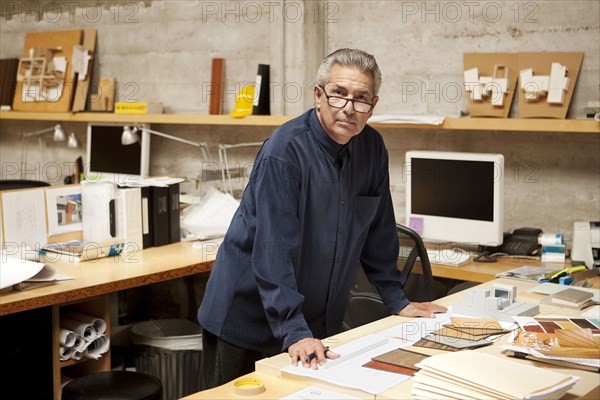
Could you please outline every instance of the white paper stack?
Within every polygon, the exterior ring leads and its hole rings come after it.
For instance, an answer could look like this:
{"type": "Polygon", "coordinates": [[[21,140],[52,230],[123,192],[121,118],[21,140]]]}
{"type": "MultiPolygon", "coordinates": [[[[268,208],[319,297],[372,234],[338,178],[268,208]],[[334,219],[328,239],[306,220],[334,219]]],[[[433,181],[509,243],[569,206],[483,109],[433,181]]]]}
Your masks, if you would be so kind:
{"type": "Polygon", "coordinates": [[[494,399],[559,399],[577,382],[579,378],[488,354],[471,350],[436,355],[427,358],[417,365],[421,368],[413,377],[414,382],[411,393],[414,398],[425,399],[479,399],[483,398],[494,399]]]}

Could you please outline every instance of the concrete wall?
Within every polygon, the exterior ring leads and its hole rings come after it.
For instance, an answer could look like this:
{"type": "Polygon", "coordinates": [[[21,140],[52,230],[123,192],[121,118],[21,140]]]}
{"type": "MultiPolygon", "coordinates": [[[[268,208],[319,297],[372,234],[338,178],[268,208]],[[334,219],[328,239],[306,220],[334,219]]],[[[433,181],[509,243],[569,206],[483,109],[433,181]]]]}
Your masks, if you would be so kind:
{"type": "MultiPolygon", "coordinates": [[[[94,82],[101,76],[115,76],[120,100],[161,101],[168,113],[207,114],[211,58],[226,58],[224,112],[231,111],[239,87],[254,80],[258,63],[271,64],[273,115],[296,115],[311,106],[313,76],[322,57],[338,47],[364,48],[376,56],[385,77],[376,113],[457,115],[465,103],[446,87],[460,87],[462,80],[462,56],[464,52],[583,51],[585,55],[568,118],[581,118],[587,101],[599,101],[600,54],[599,49],[600,3],[593,1],[483,1],[479,2],[425,1],[128,1],[114,2],[0,1],[0,58],[19,57],[26,32],[90,28],[98,29],[97,55],[93,72],[94,82]]],[[[600,219],[600,134],[497,132],[382,129],[382,133],[390,150],[393,197],[399,221],[404,217],[403,153],[410,149],[499,152],[506,156],[506,230],[528,225],[571,234],[573,220],[600,219]]],[[[203,166],[195,148],[153,137],[151,173],[198,177],[203,166]]],[[[155,125],[153,129],[209,143],[216,162],[216,144],[263,140],[273,129],[262,127],[223,127],[155,125]]],[[[0,121],[0,152],[3,178],[19,163],[21,133],[51,126],[46,122],[0,121]]],[[[72,162],[81,151],[66,150],[51,142],[45,159],[58,165],[72,162]]],[[[51,180],[49,163],[27,166],[46,180],[51,180]]],[[[252,162],[252,149],[231,154],[243,166],[252,162]]],[[[86,124],[72,123],[64,126],[84,140],[86,124]]],[[[29,160],[43,160],[33,144],[29,160]]],[[[188,185],[187,190],[201,190],[204,182],[188,185]]]]}

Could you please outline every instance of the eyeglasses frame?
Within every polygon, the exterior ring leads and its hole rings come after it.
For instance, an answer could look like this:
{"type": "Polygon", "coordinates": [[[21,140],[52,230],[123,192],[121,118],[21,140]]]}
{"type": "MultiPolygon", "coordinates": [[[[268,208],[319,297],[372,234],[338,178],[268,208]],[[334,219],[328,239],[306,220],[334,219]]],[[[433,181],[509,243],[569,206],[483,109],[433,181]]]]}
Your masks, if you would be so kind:
{"type": "Polygon", "coordinates": [[[320,85],[316,85],[321,89],[323,94],[327,100],[327,104],[332,107],[340,109],[346,107],[348,102],[352,102],[352,106],[354,111],[361,114],[367,114],[373,110],[374,105],[373,103],[369,103],[351,98],[343,97],[332,95],[328,95],[324,87],[320,85]],[[370,109],[364,112],[362,111],[358,111],[355,107],[356,102],[363,104],[369,105],[370,109]],[[330,103],[329,98],[334,98],[347,101],[341,106],[335,106],[330,103]]]}

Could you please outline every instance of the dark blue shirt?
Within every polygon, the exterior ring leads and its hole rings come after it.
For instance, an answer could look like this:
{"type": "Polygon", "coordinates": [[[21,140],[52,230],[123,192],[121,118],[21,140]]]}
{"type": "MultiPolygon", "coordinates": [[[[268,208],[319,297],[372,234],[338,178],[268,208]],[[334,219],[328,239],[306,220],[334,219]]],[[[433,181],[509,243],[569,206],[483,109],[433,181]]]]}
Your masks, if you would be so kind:
{"type": "Polygon", "coordinates": [[[371,281],[379,290],[390,313],[396,313],[409,303],[401,289],[405,277],[396,267],[399,247],[389,186],[388,155],[381,135],[368,125],[346,145],[341,145],[332,140],[322,127],[314,109],[281,126],[265,142],[256,158],[248,184],[215,261],[198,314],[200,324],[208,331],[228,342],[247,349],[273,354],[284,351],[295,342],[306,337],[324,338],[340,332],[349,291],[360,262],[371,281]]]}

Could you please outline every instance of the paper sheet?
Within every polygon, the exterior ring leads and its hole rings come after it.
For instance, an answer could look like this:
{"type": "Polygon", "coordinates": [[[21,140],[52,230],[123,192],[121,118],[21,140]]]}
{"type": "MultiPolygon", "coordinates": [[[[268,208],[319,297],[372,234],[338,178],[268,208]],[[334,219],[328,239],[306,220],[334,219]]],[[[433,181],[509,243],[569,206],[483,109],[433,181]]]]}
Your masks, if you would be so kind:
{"type": "Polygon", "coordinates": [[[67,275],[57,273],[54,267],[46,265],[37,274],[26,280],[28,282],[47,282],[69,280],[74,279],[74,277],[67,275]]]}
{"type": "Polygon", "coordinates": [[[7,257],[6,255],[2,254],[0,261],[0,289],[6,288],[26,280],[34,276],[44,268],[44,264],[36,262],[7,257]]]}
{"type": "Polygon", "coordinates": [[[84,356],[91,359],[99,359],[103,354],[107,352],[110,346],[110,342],[109,338],[105,335],[101,335],[87,345],[83,353],[84,356]]]}
{"type": "Polygon", "coordinates": [[[75,343],[76,338],[76,334],[69,330],[60,328],[60,339],[59,341],[61,346],[69,347],[73,347],[75,343]]]}
{"type": "Polygon", "coordinates": [[[588,309],[580,315],[583,317],[586,318],[600,319],[600,306],[596,305],[588,309]]]}
{"type": "Polygon", "coordinates": [[[4,230],[4,237],[5,245],[11,244],[20,247],[25,245],[31,248],[39,248],[47,242],[46,215],[46,207],[44,189],[32,189],[25,191],[5,192],[1,193],[2,199],[2,207],[4,230]]]}
{"type": "Polygon", "coordinates": [[[417,124],[440,125],[444,122],[446,117],[442,116],[426,115],[399,115],[386,114],[382,115],[374,115],[367,121],[370,123],[394,123],[417,124]]]}
{"type": "Polygon", "coordinates": [[[341,355],[340,359],[328,361],[317,370],[308,369],[300,365],[296,366],[290,365],[282,368],[282,372],[321,380],[341,386],[358,389],[373,394],[380,393],[410,378],[409,376],[363,367],[362,365],[370,361],[373,357],[407,345],[398,340],[387,338],[377,334],[371,334],[341,346],[330,349],[341,355]]]}
{"type": "Polygon", "coordinates": [[[110,340],[106,333],[106,323],[103,319],[94,317],[89,315],[73,311],[67,311],[62,313],[60,320],[60,356],[61,360],[65,361],[70,359],[79,360],[84,357],[92,359],[98,359],[110,349],[110,340]]]}
{"type": "Polygon", "coordinates": [[[81,336],[87,341],[90,342],[103,335],[106,331],[106,323],[103,319],[75,312],[63,312],[60,318],[60,324],[61,328],[72,331],[81,336]]]}
{"type": "Polygon", "coordinates": [[[188,207],[183,211],[184,216],[181,222],[181,227],[185,234],[184,241],[195,240],[200,240],[224,236],[230,224],[234,214],[239,206],[239,202],[230,195],[221,192],[211,187],[200,203],[188,207]]]}
{"type": "Polygon", "coordinates": [[[422,369],[414,375],[417,383],[423,375],[429,386],[433,386],[433,380],[447,385],[445,380],[456,383],[458,387],[469,386],[474,390],[496,393],[501,396],[518,399],[531,398],[552,398],[552,392],[559,391],[563,388],[572,386],[579,378],[556,372],[549,369],[540,368],[482,352],[467,350],[459,352],[446,353],[428,357],[418,364],[422,369]],[[509,386],[505,382],[510,382],[509,386]]]}
{"type": "Polygon", "coordinates": [[[359,398],[352,396],[320,388],[316,386],[310,386],[284,397],[280,400],[316,400],[320,399],[327,400],[358,400],[359,398]]]}
{"type": "Polygon", "coordinates": [[[417,318],[411,321],[404,323],[398,325],[380,332],[379,334],[387,337],[401,339],[409,344],[415,343],[425,336],[439,329],[443,328],[443,325],[451,323],[451,318],[452,313],[445,313],[435,314],[435,318],[417,318]]]}

